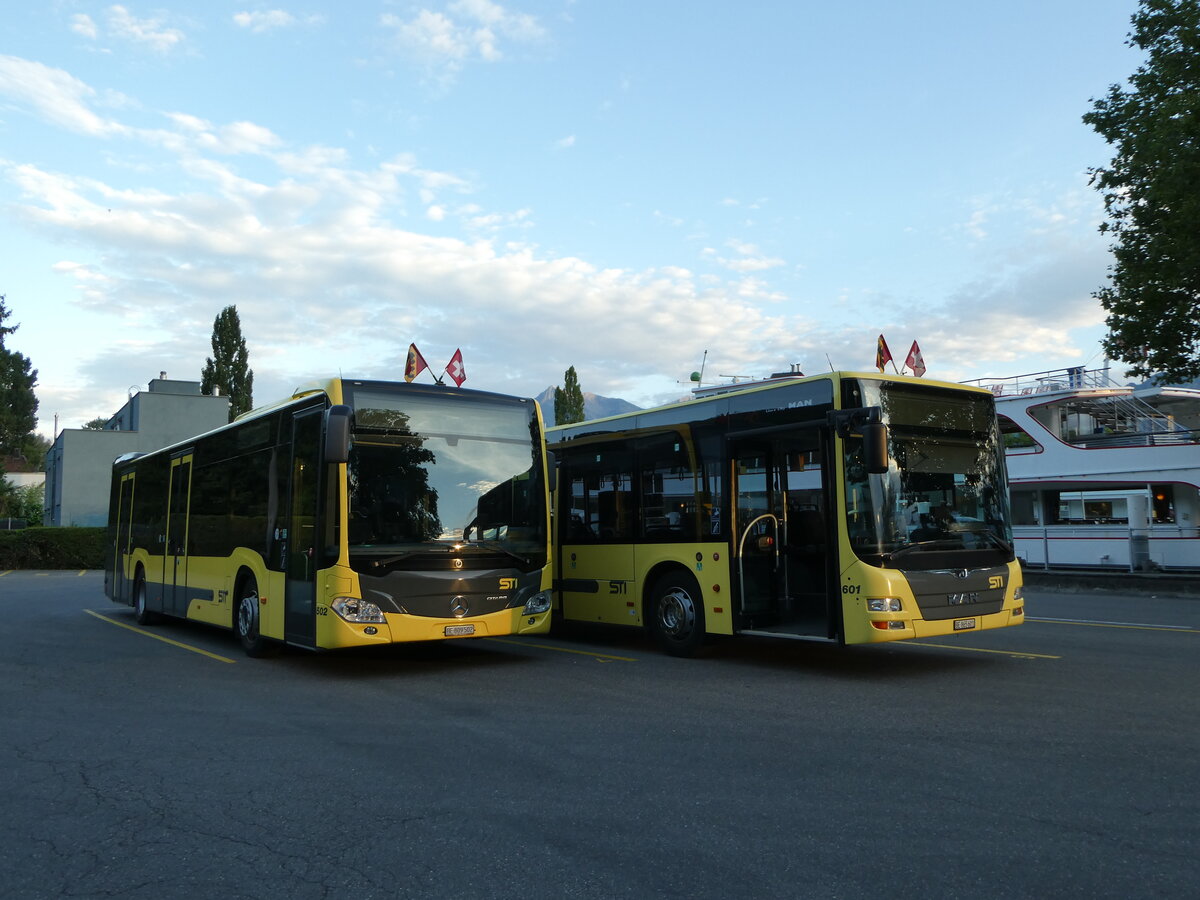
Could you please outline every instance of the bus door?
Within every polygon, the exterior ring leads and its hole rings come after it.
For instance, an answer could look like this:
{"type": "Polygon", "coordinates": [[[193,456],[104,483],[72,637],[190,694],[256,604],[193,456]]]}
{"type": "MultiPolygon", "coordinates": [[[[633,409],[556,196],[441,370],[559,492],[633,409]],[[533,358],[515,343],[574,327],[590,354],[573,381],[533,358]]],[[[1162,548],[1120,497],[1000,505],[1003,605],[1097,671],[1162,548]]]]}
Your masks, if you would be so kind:
{"type": "Polygon", "coordinates": [[[772,451],[769,443],[756,443],[739,447],[733,455],[736,484],[733,538],[733,555],[736,562],[735,576],[739,591],[739,610],[753,628],[759,628],[774,624],[782,596],[782,562],[780,554],[780,538],[782,527],[782,513],[777,473],[772,461],[772,451]]]}
{"type": "Polygon", "coordinates": [[[131,472],[121,477],[117,502],[116,533],[114,537],[113,589],[112,596],[127,601],[131,599],[129,583],[128,557],[131,548],[132,528],[132,508],[135,474],[131,472]]]}
{"type": "Polygon", "coordinates": [[[739,590],[739,610],[748,629],[824,638],[831,637],[830,619],[828,516],[820,429],[809,428],[735,446],[733,456],[736,483],[733,538],[734,574],[739,590]]]}
{"type": "Polygon", "coordinates": [[[310,647],[315,644],[316,567],[319,561],[318,509],[320,494],[320,444],[322,429],[322,408],[297,413],[293,422],[286,560],[285,637],[288,642],[310,647]]]}
{"type": "Polygon", "coordinates": [[[171,615],[183,617],[187,614],[188,523],[192,464],[193,458],[190,453],[171,460],[171,465],[164,567],[163,610],[171,615]]]}
{"type": "Polygon", "coordinates": [[[613,624],[636,624],[641,613],[637,598],[634,563],[635,509],[633,486],[633,455],[627,447],[604,445],[587,448],[568,457],[559,479],[560,509],[556,551],[559,556],[558,580],[562,614],[566,619],[613,624]]]}
{"type": "Polygon", "coordinates": [[[785,625],[791,633],[820,637],[835,637],[840,619],[838,601],[830,589],[836,582],[836,542],[831,537],[829,486],[826,482],[828,469],[825,465],[828,431],[814,428],[792,433],[776,440],[775,459],[780,468],[779,480],[783,491],[782,507],[784,514],[781,555],[784,570],[783,584],[786,600],[785,625]]]}

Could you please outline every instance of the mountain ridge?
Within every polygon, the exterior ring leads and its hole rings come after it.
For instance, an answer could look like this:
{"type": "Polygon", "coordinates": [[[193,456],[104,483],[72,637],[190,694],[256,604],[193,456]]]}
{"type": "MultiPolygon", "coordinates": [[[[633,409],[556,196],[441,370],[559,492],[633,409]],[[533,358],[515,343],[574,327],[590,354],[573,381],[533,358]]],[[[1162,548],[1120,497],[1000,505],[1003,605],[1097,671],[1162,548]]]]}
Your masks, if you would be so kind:
{"type": "MultiPolygon", "coordinates": [[[[591,420],[639,410],[641,408],[623,399],[607,397],[590,392],[583,391],[585,419],[591,420]]],[[[555,407],[554,398],[555,386],[551,386],[534,398],[541,408],[545,420],[549,425],[554,422],[555,407]]]]}

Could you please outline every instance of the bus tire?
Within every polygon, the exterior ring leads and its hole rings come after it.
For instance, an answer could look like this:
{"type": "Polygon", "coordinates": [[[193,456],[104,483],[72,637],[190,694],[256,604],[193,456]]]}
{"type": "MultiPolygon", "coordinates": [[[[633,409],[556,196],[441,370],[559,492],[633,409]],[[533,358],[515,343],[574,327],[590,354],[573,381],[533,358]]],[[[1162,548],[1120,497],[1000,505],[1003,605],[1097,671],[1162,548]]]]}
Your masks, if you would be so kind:
{"type": "Polygon", "coordinates": [[[134,618],[137,623],[142,626],[153,624],[157,619],[157,615],[148,609],[147,600],[147,589],[145,579],[140,567],[135,578],[133,596],[134,618]]]}
{"type": "Polygon", "coordinates": [[[701,591],[694,578],[683,572],[674,572],[663,576],[655,584],[649,596],[647,621],[655,638],[668,654],[680,657],[696,656],[705,640],[705,622],[701,591]]]}
{"type": "Polygon", "coordinates": [[[275,644],[260,634],[260,603],[256,580],[253,575],[247,575],[241,582],[237,595],[238,599],[234,614],[233,626],[245,653],[252,658],[259,658],[272,655],[277,649],[275,644]]]}

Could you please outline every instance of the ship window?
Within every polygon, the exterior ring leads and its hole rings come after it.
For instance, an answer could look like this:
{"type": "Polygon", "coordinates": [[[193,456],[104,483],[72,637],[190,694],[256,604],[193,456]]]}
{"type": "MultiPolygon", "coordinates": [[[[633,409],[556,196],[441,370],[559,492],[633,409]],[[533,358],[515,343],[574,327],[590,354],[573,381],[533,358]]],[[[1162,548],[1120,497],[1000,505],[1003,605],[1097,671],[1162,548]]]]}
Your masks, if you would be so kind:
{"type": "Polygon", "coordinates": [[[1036,440],[1009,417],[1002,415],[997,416],[1006,453],[1011,454],[1041,452],[1043,448],[1036,440]]]}

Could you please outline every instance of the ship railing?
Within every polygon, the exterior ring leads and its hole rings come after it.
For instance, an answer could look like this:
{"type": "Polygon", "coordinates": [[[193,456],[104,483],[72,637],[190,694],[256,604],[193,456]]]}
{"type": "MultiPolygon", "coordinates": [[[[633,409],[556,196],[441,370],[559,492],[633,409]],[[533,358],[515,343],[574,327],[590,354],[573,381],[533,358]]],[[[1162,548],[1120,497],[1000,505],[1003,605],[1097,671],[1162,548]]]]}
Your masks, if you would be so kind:
{"type": "Polygon", "coordinates": [[[1092,568],[1134,571],[1200,571],[1200,530],[1195,525],[1157,524],[1137,527],[1126,524],[1090,525],[1012,526],[1018,555],[1026,566],[1042,568],[1092,568]]]}
{"type": "Polygon", "coordinates": [[[1151,430],[1142,432],[1136,431],[1079,435],[1068,440],[1072,445],[1094,449],[1125,447],[1159,447],[1196,444],[1200,443],[1200,430],[1151,430]]]}
{"type": "Polygon", "coordinates": [[[1109,367],[1088,370],[1083,367],[1071,367],[1000,378],[983,378],[962,382],[990,390],[996,396],[1010,397],[1071,391],[1087,388],[1115,388],[1124,387],[1111,379],[1109,367]]]}

